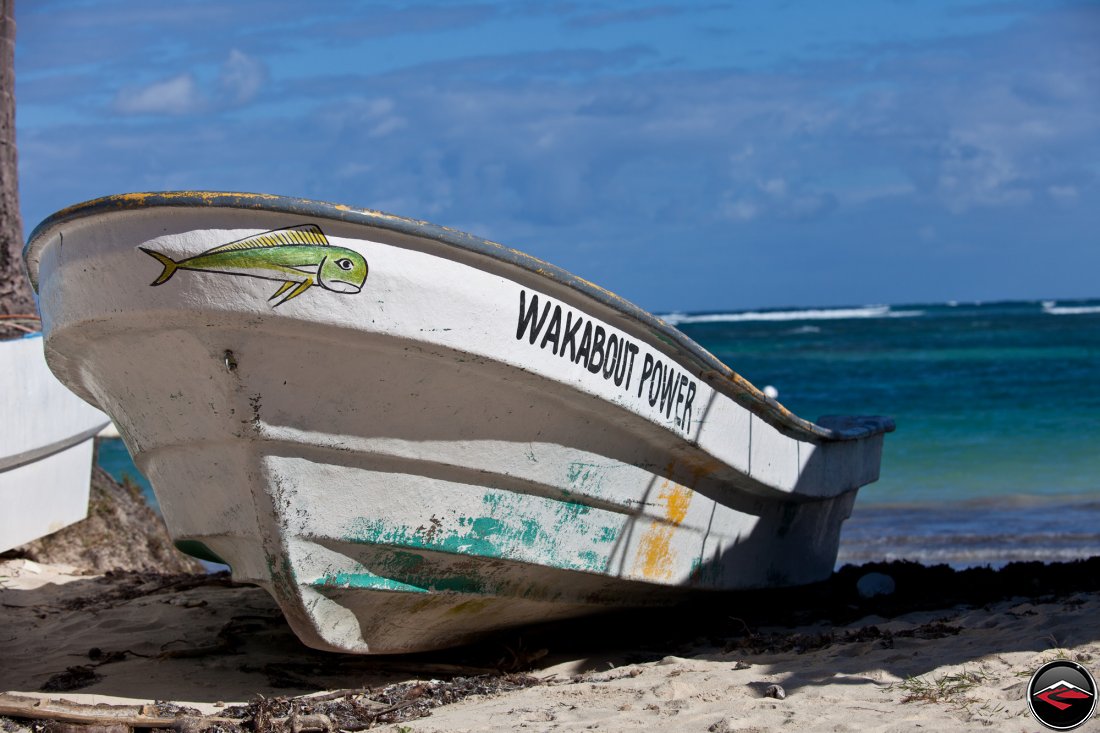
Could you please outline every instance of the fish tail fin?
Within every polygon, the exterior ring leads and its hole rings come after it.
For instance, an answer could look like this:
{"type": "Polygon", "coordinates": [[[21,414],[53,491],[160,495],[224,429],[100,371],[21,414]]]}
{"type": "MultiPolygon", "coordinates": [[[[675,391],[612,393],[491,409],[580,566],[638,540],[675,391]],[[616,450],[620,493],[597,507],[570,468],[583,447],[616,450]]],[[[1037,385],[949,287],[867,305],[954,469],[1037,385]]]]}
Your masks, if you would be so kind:
{"type": "Polygon", "coordinates": [[[160,285],[169,280],[178,268],[178,264],[166,255],[144,247],[139,247],[140,250],[151,256],[163,265],[164,269],[160,275],[150,284],[153,286],[160,285]]]}

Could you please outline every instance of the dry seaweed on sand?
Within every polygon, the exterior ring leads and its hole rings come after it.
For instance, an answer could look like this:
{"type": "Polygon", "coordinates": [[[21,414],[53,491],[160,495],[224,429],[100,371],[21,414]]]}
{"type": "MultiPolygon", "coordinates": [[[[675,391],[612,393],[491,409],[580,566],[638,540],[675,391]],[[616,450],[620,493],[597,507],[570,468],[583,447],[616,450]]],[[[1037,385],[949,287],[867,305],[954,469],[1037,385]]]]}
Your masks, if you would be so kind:
{"type": "Polygon", "coordinates": [[[314,731],[356,731],[430,716],[433,709],[476,695],[492,695],[541,684],[540,680],[529,674],[508,674],[459,677],[448,680],[409,681],[372,689],[346,690],[315,696],[260,698],[245,705],[231,706],[215,714],[203,715],[198,710],[162,702],[146,705],[86,705],[63,700],[46,700],[9,694],[0,694],[0,715],[14,720],[77,726],[113,726],[113,730],[160,728],[191,732],[284,731],[299,733],[314,731]]]}
{"type": "Polygon", "coordinates": [[[41,331],[41,319],[37,314],[25,313],[0,314],[0,339],[18,338],[41,331]]]}

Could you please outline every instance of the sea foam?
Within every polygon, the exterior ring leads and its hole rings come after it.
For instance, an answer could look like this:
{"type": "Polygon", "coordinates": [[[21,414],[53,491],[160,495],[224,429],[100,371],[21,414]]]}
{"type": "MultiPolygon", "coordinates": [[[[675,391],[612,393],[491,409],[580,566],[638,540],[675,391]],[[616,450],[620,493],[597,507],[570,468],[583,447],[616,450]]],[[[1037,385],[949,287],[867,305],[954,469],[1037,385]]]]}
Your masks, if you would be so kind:
{"type": "Polygon", "coordinates": [[[1058,306],[1055,301],[1043,301],[1042,306],[1044,313],[1055,315],[1070,315],[1093,314],[1100,314],[1100,305],[1074,306],[1058,306]]]}
{"type": "Polygon", "coordinates": [[[853,308],[813,309],[773,311],[754,311],[723,313],[699,314],[672,313],[660,316],[663,320],[674,325],[683,324],[729,322],[775,321],[828,320],[876,318],[917,317],[925,314],[922,310],[893,311],[888,305],[875,305],[853,308]]]}

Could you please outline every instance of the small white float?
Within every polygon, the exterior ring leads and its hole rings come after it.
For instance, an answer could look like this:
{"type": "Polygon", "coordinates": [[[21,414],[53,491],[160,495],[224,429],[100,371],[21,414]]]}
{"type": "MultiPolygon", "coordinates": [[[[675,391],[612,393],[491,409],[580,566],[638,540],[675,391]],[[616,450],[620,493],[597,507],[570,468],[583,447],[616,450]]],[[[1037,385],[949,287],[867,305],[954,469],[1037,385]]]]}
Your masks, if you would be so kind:
{"type": "Polygon", "coordinates": [[[149,476],[177,545],[194,555],[231,564],[234,578],[269,589],[302,641],[316,648],[364,653],[401,652],[458,644],[490,630],[617,607],[671,602],[687,593],[808,583],[831,574],[840,530],[860,486],[876,480],[888,417],[836,418],[810,423],[789,413],[674,328],[604,290],[525,254],[459,232],[372,211],[265,195],[183,192],[116,196],[81,204],[53,215],[34,231],[25,254],[43,311],[48,361],[61,380],[112,417],[138,465],[149,476]]]}

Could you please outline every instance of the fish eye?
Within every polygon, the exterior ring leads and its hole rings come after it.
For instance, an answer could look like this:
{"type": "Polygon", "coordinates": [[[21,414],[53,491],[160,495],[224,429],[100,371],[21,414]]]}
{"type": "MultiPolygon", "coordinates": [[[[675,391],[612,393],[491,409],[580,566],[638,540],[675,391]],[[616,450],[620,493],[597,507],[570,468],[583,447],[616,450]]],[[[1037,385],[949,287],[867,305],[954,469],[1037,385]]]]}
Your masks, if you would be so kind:
{"type": "Polygon", "coordinates": [[[353,268],[354,264],[349,258],[343,258],[336,261],[337,266],[341,268],[342,270],[349,271],[353,268]]]}

